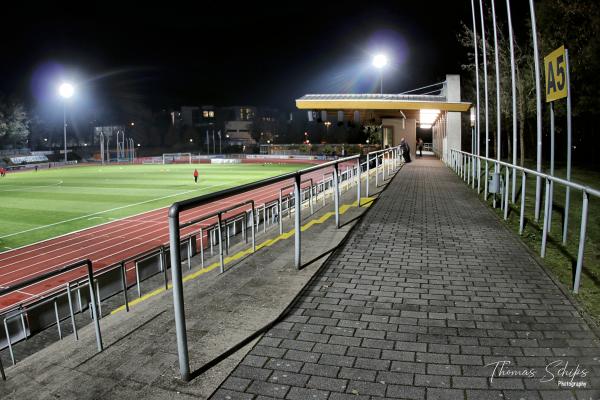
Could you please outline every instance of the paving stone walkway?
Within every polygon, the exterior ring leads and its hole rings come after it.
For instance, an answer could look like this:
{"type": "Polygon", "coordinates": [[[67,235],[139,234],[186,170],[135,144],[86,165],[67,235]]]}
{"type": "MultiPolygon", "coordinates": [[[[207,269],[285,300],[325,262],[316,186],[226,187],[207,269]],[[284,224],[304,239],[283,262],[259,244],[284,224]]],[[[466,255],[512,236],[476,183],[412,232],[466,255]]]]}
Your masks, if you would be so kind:
{"type": "Polygon", "coordinates": [[[277,398],[305,400],[432,399],[600,399],[600,345],[598,339],[565,296],[548,277],[513,233],[509,232],[460,180],[437,159],[417,159],[403,168],[351,235],[344,247],[327,264],[324,271],[305,292],[291,313],[261,339],[214,395],[212,399],[264,399],[277,398]],[[574,389],[558,385],[581,385],[574,389]]]}

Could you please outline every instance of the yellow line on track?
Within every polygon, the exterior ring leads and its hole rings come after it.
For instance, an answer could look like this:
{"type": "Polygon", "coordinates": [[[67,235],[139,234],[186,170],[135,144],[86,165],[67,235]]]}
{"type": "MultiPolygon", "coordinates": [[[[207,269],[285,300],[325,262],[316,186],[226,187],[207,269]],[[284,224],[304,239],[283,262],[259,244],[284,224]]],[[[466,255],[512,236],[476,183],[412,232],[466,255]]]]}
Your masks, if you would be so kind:
{"type": "MultiPolygon", "coordinates": [[[[272,246],[281,240],[288,239],[294,235],[294,229],[293,229],[274,238],[265,241],[255,246],[257,251],[263,248],[272,246]]],[[[220,266],[220,262],[215,262],[200,270],[187,275],[182,278],[183,282],[187,282],[195,279],[211,271],[220,266]]],[[[301,227],[301,231],[305,231],[309,229],[314,225],[323,223],[336,214],[332,211],[326,213],[322,216],[316,219],[311,220],[301,227]]],[[[129,307],[131,308],[140,303],[165,291],[165,287],[161,287],[140,297],[129,302],[129,307]]],[[[247,255],[252,254],[251,248],[239,252],[233,255],[224,258],[224,264],[226,265],[234,261],[238,260],[247,255]]],[[[345,204],[340,207],[340,215],[345,214],[351,207],[356,207],[357,203],[353,202],[352,204],[345,204]]],[[[361,207],[370,207],[374,199],[370,197],[361,198],[361,207]]],[[[125,304],[110,312],[112,315],[125,310],[125,304]]],[[[172,284],[168,283],[168,289],[172,288],[172,284]]]]}

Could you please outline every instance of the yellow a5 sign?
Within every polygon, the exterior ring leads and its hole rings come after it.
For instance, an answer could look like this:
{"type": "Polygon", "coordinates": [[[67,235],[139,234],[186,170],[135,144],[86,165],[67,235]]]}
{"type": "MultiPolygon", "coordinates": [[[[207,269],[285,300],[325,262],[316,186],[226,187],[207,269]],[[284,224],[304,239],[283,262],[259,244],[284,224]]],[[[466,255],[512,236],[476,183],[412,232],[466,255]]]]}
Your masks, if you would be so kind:
{"type": "Polygon", "coordinates": [[[544,58],[545,72],[546,102],[550,102],[567,97],[568,89],[566,66],[565,48],[562,46],[555,50],[544,58]]]}

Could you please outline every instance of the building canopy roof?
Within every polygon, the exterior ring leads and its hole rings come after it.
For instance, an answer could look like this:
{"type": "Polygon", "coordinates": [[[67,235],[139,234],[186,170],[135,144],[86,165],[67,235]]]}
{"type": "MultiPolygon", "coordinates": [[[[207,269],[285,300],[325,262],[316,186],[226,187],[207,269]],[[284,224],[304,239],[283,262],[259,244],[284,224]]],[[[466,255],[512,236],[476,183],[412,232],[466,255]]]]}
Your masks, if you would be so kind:
{"type": "Polygon", "coordinates": [[[398,94],[308,94],[296,100],[297,109],[313,110],[350,111],[373,110],[390,111],[394,110],[399,111],[416,111],[426,109],[430,109],[455,112],[465,112],[469,110],[471,106],[471,102],[453,102],[447,101],[446,96],[440,95],[398,94]]]}

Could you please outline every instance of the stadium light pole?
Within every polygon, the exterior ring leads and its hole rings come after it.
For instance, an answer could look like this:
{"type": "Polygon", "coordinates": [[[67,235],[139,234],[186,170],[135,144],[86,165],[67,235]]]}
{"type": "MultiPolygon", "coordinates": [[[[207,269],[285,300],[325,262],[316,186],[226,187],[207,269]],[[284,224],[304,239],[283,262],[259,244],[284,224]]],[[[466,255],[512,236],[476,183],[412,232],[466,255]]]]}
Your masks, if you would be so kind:
{"type": "Polygon", "coordinates": [[[66,104],[67,100],[73,96],[74,92],[74,86],[69,83],[62,83],[59,87],[59,93],[63,100],[63,117],[64,139],[64,160],[67,164],[67,148],[66,133],[67,129],[66,116],[66,104]]]}
{"type": "Polygon", "coordinates": [[[373,66],[377,68],[379,70],[380,74],[380,94],[383,94],[383,69],[388,63],[388,59],[386,55],[382,54],[379,54],[373,57],[373,66]]]}

